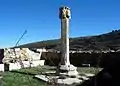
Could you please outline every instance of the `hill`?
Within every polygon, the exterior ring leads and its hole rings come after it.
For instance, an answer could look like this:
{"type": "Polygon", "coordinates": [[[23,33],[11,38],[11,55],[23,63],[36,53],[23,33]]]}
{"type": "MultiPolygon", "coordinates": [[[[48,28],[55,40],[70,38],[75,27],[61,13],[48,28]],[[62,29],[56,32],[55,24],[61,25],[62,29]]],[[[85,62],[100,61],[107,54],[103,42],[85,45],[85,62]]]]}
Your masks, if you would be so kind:
{"type": "MultiPolygon", "coordinates": [[[[114,30],[108,33],[94,36],[78,37],[74,38],[70,38],[70,50],[116,50],[120,49],[120,30],[114,30]]],[[[45,47],[47,49],[52,49],[59,50],[60,48],[60,39],[52,39],[54,40],[49,40],[37,42],[31,43],[26,44],[18,46],[16,47],[25,48],[40,48],[45,47]]]]}

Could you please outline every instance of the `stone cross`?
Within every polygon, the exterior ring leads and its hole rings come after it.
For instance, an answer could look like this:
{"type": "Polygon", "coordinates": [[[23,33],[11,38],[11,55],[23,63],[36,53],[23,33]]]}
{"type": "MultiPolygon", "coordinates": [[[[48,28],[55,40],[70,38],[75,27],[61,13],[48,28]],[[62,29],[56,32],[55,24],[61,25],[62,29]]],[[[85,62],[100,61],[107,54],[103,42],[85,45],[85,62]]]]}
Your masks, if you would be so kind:
{"type": "Polygon", "coordinates": [[[69,57],[69,21],[71,18],[70,8],[65,6],[61,7],[59,9],[59,17],[61,21],[61,62],[59,64],[59,69],[58,67],[59,71],[59,75],[60,74],[64,72],[64,74],[69,75],[77,75],[78,74],[76,70],[76,66],[75,68],[74,66],[70,64],[69,57]]]}

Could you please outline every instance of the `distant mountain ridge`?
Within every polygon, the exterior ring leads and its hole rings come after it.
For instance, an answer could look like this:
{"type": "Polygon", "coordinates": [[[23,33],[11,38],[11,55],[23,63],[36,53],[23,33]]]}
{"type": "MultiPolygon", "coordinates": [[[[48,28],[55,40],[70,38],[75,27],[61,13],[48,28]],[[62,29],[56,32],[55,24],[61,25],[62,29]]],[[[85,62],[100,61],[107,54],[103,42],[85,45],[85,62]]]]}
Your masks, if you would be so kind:
{"type": "MultiPolygon", "coordinates": [[[[116,50],[120,49],[120,30],[114,30],[108,33],[99,35],[93,36],[80,37],[70,38],[70,50],[78,50],[76,51],[81,50],[116,50]]],[[[23,48],[40,48],[45,47],[43,48],[51,49],[60,50],[60,39],[52,39],[54,40],[49,40],[37,42],[31,43],[26,44],[18,46],[16,47],[23,48]]]]}

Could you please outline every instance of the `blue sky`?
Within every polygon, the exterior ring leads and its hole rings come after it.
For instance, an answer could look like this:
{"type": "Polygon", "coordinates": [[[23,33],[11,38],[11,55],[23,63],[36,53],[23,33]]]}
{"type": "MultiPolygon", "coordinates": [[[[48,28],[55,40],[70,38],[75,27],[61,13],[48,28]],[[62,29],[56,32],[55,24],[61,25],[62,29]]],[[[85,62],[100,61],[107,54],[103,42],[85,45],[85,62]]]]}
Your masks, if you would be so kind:
{"type": "Polygon", "coordinates": [[[24,44],[32,42],[45,40],[52,39],[60,38],[60,21],[58,17],[58,10],[60,6],[65,5],[70,7],[71,9],[72,18],[70,22],[70,37],[87,36],[91,35],[95,35],[109,32],[115,29],[119,29],[120,27],[120,0],[0,0],[0,48],[16,46],[14,45],[26,29],[27,31],[27,32],[19,44],[24,44]]]}

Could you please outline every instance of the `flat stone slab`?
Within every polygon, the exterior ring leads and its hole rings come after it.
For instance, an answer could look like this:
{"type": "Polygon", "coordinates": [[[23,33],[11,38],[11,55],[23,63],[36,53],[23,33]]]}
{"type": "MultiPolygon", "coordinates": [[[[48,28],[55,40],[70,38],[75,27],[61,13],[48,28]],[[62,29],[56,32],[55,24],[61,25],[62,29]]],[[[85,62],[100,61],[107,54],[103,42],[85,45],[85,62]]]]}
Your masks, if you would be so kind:
{"type": "Polygon", "coordinates": [[[54,84],[53,83],[63,86],[68,85],[70,85],[79,84],[83,82],[84,81],[90,79],[87,77],[90,75],[91,75],[91,78],[93,74],[88,74],[88,76],[87,75],[87,74],[80,76],[82,75],[78,75],[77,77],[63,76],[65,77],[61,76],[57,76],[54,72],[50,72],[50,73],[54,73],[50,75],[48,71],[46,74],[40,75],[35,75],[35,77],[41,80],[46,82],[54,84]],[[61,79],[61,77],[62,77],[62,78],[61,79]]]}
{"type": "Polygon", "coordinates": [[[85,73],[86,76],[91,77],[95,75],[96,74],[91,74],[85,73]]]}
{"type": "Polygon", "coordinates": [[[35,75],[35,77],[47,82],[50,80],[44,75],[35,75]]]}
{"type": "Polygon", "coordinates": [[[81,80],[77,78],[67,78],[65,79],[58,79],[57,82],[59,84],[68,84],[66,85],[78,84],[82,82],[84,80],[81,80]]]}
{"type": "Polygon", "coordinates": [[[59,79],[59,76],[53,76],[39,75],[35,75],[35,77],[39,79],[49,83],[53,83],[61,85],[67,85],[78,84],[82,82],[84,80],[80,80],[79,78],[72,78],[68,77],[64,79],[59,79]]]}

